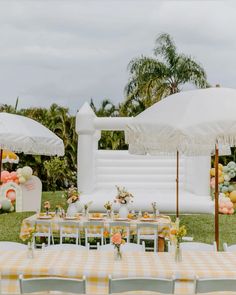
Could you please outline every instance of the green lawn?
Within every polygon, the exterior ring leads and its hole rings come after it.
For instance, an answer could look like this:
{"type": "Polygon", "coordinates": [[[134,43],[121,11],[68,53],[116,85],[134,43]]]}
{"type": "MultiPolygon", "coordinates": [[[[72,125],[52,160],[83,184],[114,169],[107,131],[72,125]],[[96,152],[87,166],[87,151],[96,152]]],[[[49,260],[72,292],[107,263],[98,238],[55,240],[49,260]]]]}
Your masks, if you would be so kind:
{"type": "MultiPolygon", "coordinates": [[[[181,223],[186,225],[188,233],[188,236],[193,236],[194,240],[203,242],[210,243],[214,240],[214,216],[207,214],[203,214],[199,215],[184,215],[180,217],[181,223]]],[[[23,219],[33,214],[35,212],[26,212],[22,213],[16,213],[0,214],[0,240],[11,241],[15,241],[20,242],[19,236],[20,228],[23,219]]],[[[221,249],[223,241],[229,244],[236,243],[236,214],[234,215],[220,215],[220,235],[221,249]]],[[[62,193],[60,192],[53,193],[49,192],[44,192],[42,200],[44,201],[49,200],[51,204],[52,210],[55,208],[56,204],[61,204],[65,209],[66,207],[65,199],[61,197],[62,193]]]]}

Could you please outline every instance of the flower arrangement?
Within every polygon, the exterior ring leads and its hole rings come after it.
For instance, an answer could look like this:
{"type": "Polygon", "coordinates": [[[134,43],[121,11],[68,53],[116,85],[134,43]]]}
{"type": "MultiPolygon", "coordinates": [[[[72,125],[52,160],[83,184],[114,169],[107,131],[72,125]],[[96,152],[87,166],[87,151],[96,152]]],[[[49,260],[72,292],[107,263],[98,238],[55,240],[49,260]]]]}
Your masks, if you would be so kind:
{"type": "Polygon", "coordinates": [[[153,214],[155,219],[157,216],[158,213],[159,215],[159,209],[158,211],[157,203],[156,202],[152,202],[151,205],[153,209],[153,214]]]}
{"type": "Polygon", "coordinates": [[[77,188],[72,185],[67,191],[65,191],[64,195],[67,199],[67,203],[70,204],[74,203],[79,200],[80,194],[80,193],[77,189],[77,188]]]}
{"type": "Polygon", "coordinates": [[[51,208],[50,202],[49,201],[45,201],[43,206],[48,216],[49,213],[49,209],[51,208]]]}
{"type": "Polygon", "coordinates": [[[27,228],[25,228],[22,232],[20,236],[20,239],[25,242],[29,242],[32,243],[33,241],[33,237],[35,232],[35,228],[29,227],[27,228]]]}
{"type": "Polygon", "coordinates": [[[175,261],[177,262],[181,262],[182,260],[182,253],[180,247],[180,243],[182,242],[183,238],[186,234],[187,233],[186,229],[184,225],[183,226],[179,226],[179,219],[177,218],[175,222],[175,223],[172,224],[172,227],[170,231],[170,237],[171,245],[172,243],[175,247],[175,261]]]}
{"type": "Polygon", "coordinates": [[[84,210],[87,211],[91,205],[92,203],[92,201],[89,202],[84,204],[84,210]]]}
{"type": "Polygon", "coordinates": [[[132,198],[135,197],[123,187],[116,186],[118,194],[117,195],[114,202],[117,202],[121,204],[127,204],[131,202],[132,202],[132,198]]]}
{"type": "Polygon", "coordinates": [[[186,236],[187,232],[185,225],[179,226],[179,220],[176,220],[176,222],[172,224],[172,227],[170,231],[170,239],[173,244],[179,246],[179,245],[182,241],[184,236],[186,236]]]}
{"type": "Polygon", "coordinates": [[[104,205],[104,207],[107,211],[111,211],[112,209],[112,203],[108,201],[108,203],[107,201],[104,205]]]}
{"type": "Polygon", "coordinates": [[[125,243],[125,241],[122,237],[122,232],[118,232],[114,234],[113,235],[111,239],[111,241],[117,251],[116,252],[116,258],[117,260],[121,260],[122,256],[121,249],[120,250],[121,246],[121,245],[125,243]]]}

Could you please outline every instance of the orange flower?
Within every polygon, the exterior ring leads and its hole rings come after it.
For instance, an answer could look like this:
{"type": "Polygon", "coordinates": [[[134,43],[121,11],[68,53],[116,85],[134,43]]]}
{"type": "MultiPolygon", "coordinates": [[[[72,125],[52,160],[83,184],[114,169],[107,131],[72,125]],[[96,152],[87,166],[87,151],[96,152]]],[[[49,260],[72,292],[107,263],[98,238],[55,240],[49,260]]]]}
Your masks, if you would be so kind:
{"type": "Polygon", "coordinates": [[[104,237],[107,238],[109,237],[109,232],[108,231],[104,231],[104,237]]]}
{"type": "Polygon", "coordinates": [[[112,240],[112,243],[116,245],[120,245],[122,242],[122,238],[120,233],[115,233],[112,237],[111,242],[112,240]]]}
{"type": "Polygon", "coordinates": [[[177,234],[177,230],[175,229],[173,229],[169,232],[173,235],[176,235],[177,234]]]}

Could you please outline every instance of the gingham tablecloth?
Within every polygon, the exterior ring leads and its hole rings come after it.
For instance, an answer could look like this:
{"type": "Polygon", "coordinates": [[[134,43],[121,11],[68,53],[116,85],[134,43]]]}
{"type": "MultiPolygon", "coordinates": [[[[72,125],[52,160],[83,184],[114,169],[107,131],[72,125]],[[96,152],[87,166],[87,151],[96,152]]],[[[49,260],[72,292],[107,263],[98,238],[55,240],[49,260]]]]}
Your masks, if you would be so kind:
{"type": "Polygon", "coordinates": [[[84,274],[87,278],[87,294],[108,294],[108,275],[110,274],[116,277],[135,277],[133,276],[171,278],[173,274],[179,279],[175,292],[177,294],[192,294],[193,290],[193,278],[196,274],[201,278],[218,278],[216,277],[236,278],[236,253],[230,253],[220,252],[216,253],[210,252],[184,252],[182,263],[175,263],[173,254],[169,253],[161,253],[141,252],[123,253],[123,257],[121,261],[114,261],[114,252],[100,252],[96,250],[81,251],[68,251],[62,250],[58,251],[36,250],[34,259],[27,258],[27,251],[5,251],[0,253],[0,272],[2,276],[2,294],[17,293],[19,289],[17,277],[20,273],[29,276],[57,276],[81,278],[84,274]]]}
{"type": "MultiPolygon", "coordinates": [[[[158,218],[156,222],[154,222],[158,224],[158,231],[160,236],[167,236],[169,232],[171,224],[171,220],[167,215],[166,217],[162,217],[158,218]]],[[[59,217],[56,216],[49,220],[47,220],[51,222],[52,228],[54,234],[58,234],[59,232],[59,223],[64,221],[67,222],[71,220],[65,220],[59,217]]],[[[35,214],[23,220],[21,227],[21,234],[25,228],[33,226],[36,220],[38,220],[37,215],[35,214]]],[[[136,230],[137,224],[141,222],[140,220],[130,220],[130,226],[131,234],[136,234],[136,230]]],[[[88,220],[81,216],[79,220],[73,220],[74,223],[75,221],[79,225],[81,233],[83,233],[83,223],[88,220]]],[[[104,217],[105,231],[108,231],[109,227],[109,224],[113,221],[104,217]]],[[[43,228],[42,224],[41,226],[40,224],[40,231],[44,231],[47,232],[47,227],[43,228]]],[[[68,226],[67,231],[69,233],[73,232],[73,227],[69,227],[68,226]]],[[[150,228],[149,230],[144,228],[143,233],[150,234],[150,228]]],[[[91,228],[95,233],[96,229],[95,227],[94,230],[91,228]]]]}

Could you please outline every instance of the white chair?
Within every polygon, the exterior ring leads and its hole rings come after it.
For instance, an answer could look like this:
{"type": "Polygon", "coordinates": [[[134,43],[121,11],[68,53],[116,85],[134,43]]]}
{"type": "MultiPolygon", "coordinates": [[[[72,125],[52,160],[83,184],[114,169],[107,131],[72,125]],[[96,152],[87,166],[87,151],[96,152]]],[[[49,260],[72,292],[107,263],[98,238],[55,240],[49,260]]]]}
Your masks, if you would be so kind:
{"type": "Polygon", "coordinates": [[[141,277],[125,278],[121,278],[113,279],[110,274],[109,277],[109,294],[125,292],[134,291],[148,291],[164,293],[170,294],[174,294],[174,282],[175,282],[174,278],[170,279],[147,278],[141,277]]]}
{"type": "Polygon", "coordinates": [[[114,221],[109,224],[109,228],[110,244],[111,242],[111,238],[113,233],[115,232],[118,227],[120,231],[121,230],[124,230],[125,234],[126,234],[125,238],[128,244],[130,240],[130,224],[129,222],[115,221],[114,221]]]}
{"type": "MultiPolygon", "coordinates": [[[[96,238],[100,239],[102,246],[104,243],[104,222],[100,221],[86,221],[88,222],[84,222],[85,238],[85,246],[87,246],[89,245],[89,241],[87,241],[91,238],[96,238]]],[[[97,245],[94,247],[97,248],[97,245]]],[[[91,248],[93,247],[91,246],[90,246],[91,248]]]]}
{"type": "Polygon", "coordinates": [[[13,242],[9,242],[1,241],[0,244],[0,250],[26,250],[28,249],[27,245],[19,243],[13,242]]]}
{"type": "MultiPolygon", "coordinates": [[[[143,241],[141,245],[133,243],[125,243],[125,244],[121,246],[121,251],[124,252],[145,252],[145,242],[143,241]]],[[[114,250],[114,245],[112,244],[107,244],[102,246],[100,246],[99,244],[97,249],[100,251],[110,251],[114,250]]]]}
{"type": "Polygon", "coordinates": [[[75,221],[63,221],[59,223],[60,233],[60,244],[62,244],[64,238],[71,238],[75,239],[75,241],[76,245],[81,244],[80,233],[79,223],[75,221]]]}
{"type": "MultiPolygon", "coordinates": [[[[180,249],[183,251],[200,251],[213,252],[211,251],[217,252],[217,249],[216,242],[213,242],[213,244],[209,244],[197,242],[182,242],[184,243],[180,243],[180,249]]],[[[173,246],[168,241],[168,252],[172,252],[173,250],[173,246]]]]}
{"type": "Polygon", "coordinates": [[[227,243],[223,243],[223,248],[225,252],[236,252],[236,244],[228,246],[227,243]]]}
{"type": "Polygon", "coordinates": [[[153,249],[155,253],[156,252],[158,251],[158,224],[156,223],[151,223],[146,222],[142,223],[138,223],[137,226],[137,243],[140,244],[141,240],[149,240],[154,242],[154,248],[146,247],[146,249],[153,249]],[[153,231],[153,233],[151,234],[145,234],[144,230],[153,231]]]}
{"type": "Polygon", "coordinates": [[[47,220],[38,220],[35,222],[35,226],[36,232],[34,234],[34,243],[36,246],[36,242],[35,242],[37,237],[43,237],[47,238],[48,242],[48,245],[52,244],[51,243],[51,238],[54,245],[54,241],[52,232],[52,228],[51,221],[47,220]]]}
{"type": "Polygon", "coordinates": [[[212,292],[216,292],[223,291],[223,292],[230,291],[235,292],[236,290],[236,279],[217,279],[202,279],[196,278],[195,285],[195,294],[212,292]]]}
{"type": "Polygon", "coordinates": [[[44,245],[43,250],[72,250],[87,251],[89,248],[89,244],[88,247],[80,245],[70,244],[62,244],[50,245],[45,247],[45,243],[44,245]]]}
{"type": "Polygon", "coordinates": [[[25,279],[21,274],[19,277],[20,286],[20,290],[21,294],[37,292],[59,291],[65,293],[87,294],[86,293],[86,279],[84,276],[82,280],[66,278],[50,277],[33,278],[25,279]]]}

